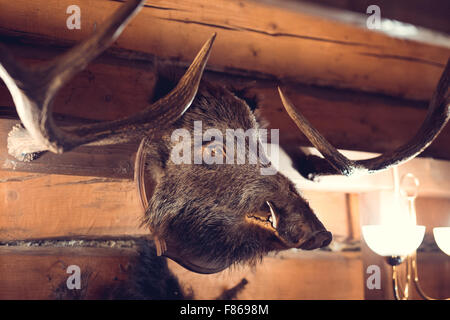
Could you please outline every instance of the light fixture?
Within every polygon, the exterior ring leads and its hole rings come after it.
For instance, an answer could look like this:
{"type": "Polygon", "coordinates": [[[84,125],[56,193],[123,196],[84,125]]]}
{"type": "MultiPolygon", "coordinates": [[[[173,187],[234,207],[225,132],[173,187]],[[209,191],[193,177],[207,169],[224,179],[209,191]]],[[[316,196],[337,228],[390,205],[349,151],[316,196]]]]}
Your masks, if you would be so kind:
{"type": "Polygon", "coordinates": [[[379,255],[387,257],[401,257],[403,258],[413,253],[419,246],[423,240],[425,232],[425,226],[418,226],[412,225],[400,227],[389,225],[367,225],[362,227],[363,236],[369,248],[379,255]]]}
{"type": "MultiPolygon", "coordinates": [[[[362,226],[362,234],[369,248],[377,254],[385,257],[387,262],[392,268],[392,281],[395,300],[407,300],[410,295],[409,289],[413,280],[417,291],[423,299],[430,300],[435,300],[424,293],[419,282],[416,251],[423,240],[425,232],[425,226],[416,226],[416,219],[415,200],[418,194],[419,185],[419,181],[413,174],[409,173],[403,176],[400,183],[398,179],[398,170],[395,166],[393,170],[395,199],[393,205],[393,215],[387,223],[378,225],[366,225],[362,226]],[[406,277],[403,287],[400,283],[400,278],[397,267],[405,261],[406,266],[406,277]],[[407,214],[404,212],[406,208],[402,203],[405,197],[407,201],[407,214]]],[[[450,227],[441,227],[433,229],[434,236],[439,248],[448,255],[450,254],[450,227]]]]}
{"type": "Polygon", "coordinates": [[[394,190],[394,194],[388,218],[383,224],[375,225],[366,225],[362,226],[362,233],[366,243],[370,249],[379,255],[386,257],[388,263],[397,265],[404,261],[405,258],[415,252],[422,242],[425,234],[425,226],[417,226],[414,201],[417,195],[419,183],[418,179],[412,175],[408,174],[403,177],[401,183],[398,180],[398,175],[397,168],[393,168],[394,190]],[[412,178],[413,186],[407,184],[407,178],[412,178]],[[400,184],[406,188],[400,190],[400,184]],[[405,195],[409,202],[406,202],[405,195]]]}
{"type": "Polygon", "coordinates": [[[437,244],[440,249],[448,255],[450,255],[450,227],[437,227],[433,229],[433,231],[434,237],[437,244]]]}

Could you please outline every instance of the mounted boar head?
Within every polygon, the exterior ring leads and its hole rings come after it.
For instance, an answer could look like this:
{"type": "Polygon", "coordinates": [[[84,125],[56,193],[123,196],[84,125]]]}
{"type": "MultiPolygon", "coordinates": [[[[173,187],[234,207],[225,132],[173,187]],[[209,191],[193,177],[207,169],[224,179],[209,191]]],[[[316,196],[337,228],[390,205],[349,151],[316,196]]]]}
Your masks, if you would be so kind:
{"type": "Polygon", "coordinates": [[[317,218],[307,203],[299,194],[290,180],[274,170],[271,163],[266,159],[258,139],[258,125],[252,112],[245,102],[223,88],[204,83],[200,88],[194,101],[184,115],[169,127],[158,132],[159,139],[148,139],[145,143],[145,158],[148,163],[146,167],[153,179],[153,189],[142,198],[149,198],[144,223],[149,226],[161,247],[161,252],[194,271],[207,273],[221,270],[235,262],[254,262],[270,251],[291,248],[314,249],[328,245],[331,240],[331,235],[317,218]],[[181,152],[185,156],[181,164],[177,157],[181,152]],[[259,146],[260,154],[256,153],[252,146],[259,146]],[[212,154],[215,161],[207,161],[212,154]],[[210,133],[216,134],[212,140],[210,133]],[[200,154],[198,161],[194,158],[200,154]]]}
{"type": "MultiPolygon", "coordinates": [[[[237,262],[254,262],[270,251],[297,248],[308,250],[322,247],[330,244],[331,236],[296,189],[290,180],[274,169],[265,156],[258,125],[252,112],[246,103],[224,88],[200,82],[215,36],[207,41],[185,74],[168,94],[134,115],[123,119],[62,129],[55,125],[52,116],[52,102],[56,93],[68,80],[102,52],[116,39],[126,24],[138,11],[144,1],[131,0],[126,3],[89,38],[52,62],[33,69],[25,67],[14,60],[4,48],[0,47],[0,75],[10,90],[23,125],[12,130],[8,139],[9,152],[16,157],[31,160],[33,153],[47,151],[62,153],[81,145],[110,144],[143,138],[138,154],[136,169],[139,184],[146,208],[144,224],[149,227],[157,243],[158,251],[194,271],[204,273],[217,272],[237,262]],[[240,143],[234,144],[236,136],[228,135],[229,131],[245,133],[240,143]]],[[[430,104],[428,116],[418,134],[409,142],[395,151],[373,159],[357,161],[348,160],[326,141],[293,106],[280,89],[282,101],[290,116],[321,153],[329,165],[325,173],[344,174],[379,171],[413,158],[432,142],[447,122],[450,114],[449,109],[448,89],[450,69],[448,64],[430,104]]]]}

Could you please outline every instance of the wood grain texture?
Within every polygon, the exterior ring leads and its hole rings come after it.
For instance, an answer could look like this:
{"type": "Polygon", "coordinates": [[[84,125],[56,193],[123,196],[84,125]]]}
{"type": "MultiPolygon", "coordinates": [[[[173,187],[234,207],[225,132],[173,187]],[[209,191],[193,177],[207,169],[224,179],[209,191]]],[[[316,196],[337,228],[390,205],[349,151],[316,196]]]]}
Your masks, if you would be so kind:
{"type": "MultiPolygon", "coordinates": [[[[366,151],[381,153],[393,150],[412,138],[419,128],[426,115],[426,103],[414,103],[410,101],[389,98],[385,96],[364,94],[360,92],[330,89],[326,90],[295,85],[291,87],[283,86],[283,90],[293,103],[319,132],[323,134],[332,145],[340,149],[366,151]]],[[[288,116],[282,105],[276,88],[256,87],[248,90],[257,97],[265,97],[258,100],[261,108],[261,113],[265,119],[269,119],[269,128],[280,128],[280,145],[285,146],[306,145],[310,144],[288,116]]],[[[430,146],[421,155],[444,159],[448,159],[445,145],[450,144],[450,127],[447,126],[430,146]]]]}
{"type": "MultiPolygon", "coordinates": [[[[447,14],[450,10],[450,3],[445,0],[435,0],[432,3],[420,0],[398,0],[394,1],[388,0],[377,0],[377,4],[381,9],[381,13],[382,17],[412,24],[447,33],[450,33],[450,27],[447,14]]],[[[360,13],[365,13],[368,7],[374,3],[370,0],[305,0],[308,2],[360,13]]],[[[306,2],[304,0],[293,0],[298,1],[306,2]]]]}
{"type": "Polygon", "coordinates": [[[121,280],[127,279],[125,273],[130,257],[135,251],[131,249],[89,248],[9,248],[1,247],[0,252],[0,299],[37,300],[62,298],[56,293],[58,288],[65,289],[67,278],[71,275],[66,272],[69,265],[75,265],[80,267],[82,288],[78,290],[70,290],[75,296],[81,296],[86,299],[97,299],[108,293],[108,288],[121,280]]]}
{"type": "MultiPolygon", "coordinates": [[[[412,137],[425,117],[427,103],[353,91],[324,88],[295,84],[283,85],[283,89],[297,107],[310,121],[332,144],[341,149],[375,152],[385,152],[394,149],[412,137]]],[[[106,55],[89,65],[87,69],[76,76],[57,96],[55,102],[56,112],[74,117],[101,120],[111,120],[130,115],[144,108],[152,97],[156,79],[156,69],[154,63],[137,60],[125,60],[106,55]]],[[[210,72],[205,75],[206,80],[231,88],[247,99],[250,104],[258,104],[259,112],[269,128],[280,129],[280,143],[282,148],[309,145],[308,141],[298,130],[283,108],[276,88],[278,83],[274,81],[228,76],[210,72]]],[[[70,153],[75,157],[71,163],[70,155],[61,155],[61,171],[56,157],[54,161],[47,160],[58,173],[107,176],[125,178],[131,178],[134,153],[137,147],[133,145],[116,147],[98,148],[93,154],[92,149],[77,148],[70,153]],[[90,161],[98,153],[95,161],[90,161]]],[[[8,47],[12,49],[15,55],[28,63],[42,62],[63,51],[54,47],[43,46],[36,43],[32,45],[21,44],[8,37],[8,47]]],[[[443,159],[450,159],[450,151],[446,146],[450,144],[450,127],[447,126],[433,143],[422,155],[443,159]]],[[[0,85],[0,106],[4,106],[3,110],[12,109],[13,102],[5,86],[0,85]]],[[[0,127],[2,136],[6,137],[12,125],[2,120],[0,127]]],[[[38,170],[37,163],[28,168],[24,165],[21,170],[38,170]]],[[[2,138],[0,149],[6,151],[6,141],[2,138]]],[[[46,159],[53,159],[57,155],[45,155],[46,159]]],[[[7,158],[6,154],[1,154],[3,164],[7,158]]]]}
{"type": "MultiPolygon", "coordinates": [[[[98,237],[148,234],[147,229],[139,227],[143,215],[134,182],[126,180],[94,177],[84,177],[65,175],[55,175],[36,173],[27,173],[0,171],[0,241],[26,239],[59,237],[92,236],[98,237]]],[[[347,239],[350,234],[347,212],[347,205],[343,194],[308,191],[303,193],[320,219],[335,236],[340,239],[347,239]]]]}
{"type": "Polygon", "coordinates": [[[9,155],[6,142],[8,134],[14,125],[20,123],[18,120],[2,119],[0,122],[0,134],[1,138],[0,149],[0,170],[31,172],[40,173],[106,177],[110,177],[118,179],[133,179],[135,155],[138,147],[137,143],[131,144],[124,144],[96,147],[80,147],[67,153],[61,154],[54,154],[50,152],[43,153],[39,158],[29,162],[20,161],[9,155]]]}
{"type": "MultiPolygon", "coordinates": [[[[194,290],[195,299],[215,299],[225,290],[235,286],[243,278],[249,280],[243,291],[238,294],[237,299],[363,299],[362,274],[362,263],[357,253],[304,253],[297,254],[283,257],[270,257],[254,268],[240,267],[217,274],[207,275],[195,274],[170,261],[168,266],[175,274],[184,288],[194,290]]],[[[89,282],[82,282],[82,289],[86,289],[83,296],[88,299],[96,299],[105,293],[105,288],[126,279],[126,271],[134,249],[85,248],[7,248],[1,247],[0,252],[0,299],[55,299],[54,290],[64,284],[68,276],[66,270],[69,265],[79,265],[82,277],[90,275],[89,282]]]]}
{"type": "Polygon", "coordinates": [[[347,209],[347,220],[349,228],[349,238],[352,239],[361,240],[360,216],[359,207],[359,199],[358,194],[347,193],[345,194],[347,209]]]}
{"type": "Polygon", "coordinates": [[[219,294],[221,290],[230,288],[244,278],[248,280],[246,287],[236,298],[241,300],[290,299],[298,300],[309,299],[349,299],[354,300],[363,299],[362,261],[358,252],[329,253],[325,252],[303,252],[299,251],[294,253],[283,253],[278,256],[265,258],[262,263],[253,268],[244,267],[233,270],[226,270],[218,274],[208,275],[194,274],[169,261],[169,266],[179,278],[183,284],[190,285],[196,294],[196,298],[203,299],[210,299],[219,294]]]}
{"type": "Polygon", "coordinates": [[[26,239],[84,235],[99,236],[112,236],[146,234],[149,232],[145,229],[140,227],[141,218],[143,214],[137,194],[134,183],[126,180],[92,177],[86,177],[23,173],[0,171],[0,240],[26,239]]]}
{"type": "MultiPolygon", "coordinates": [[[[219,32],[209,64],[209,69],[228,73],[252,75],[257,78],[268,78],[377,92],[390,95],[422,100],[430,98],[445,63],[450,53],[450,49],[391,37],[340,22],[307,14],[293,5],[288,8],[273,1],[255,1],[221,0],[205,2],[201,0],[182,1],[178,0],[163,0],[147,4],[131,23],[113,47],[122,52],[135,52],[142,56],[151,55],[175,59],[187,63],[205,40],[214,32],[219,32]]],[[[1,0],[0,5],[0,33],[20,36],[33,36],[44,41],[72,43],[86,37],[92,29],[107,17],[120,5],[119,1],[76,1],[82,12],[82,30],[68,30],[66,26],[66,8],[75,3],[71,0],[55,1],[11,1],[1,0]]]]}

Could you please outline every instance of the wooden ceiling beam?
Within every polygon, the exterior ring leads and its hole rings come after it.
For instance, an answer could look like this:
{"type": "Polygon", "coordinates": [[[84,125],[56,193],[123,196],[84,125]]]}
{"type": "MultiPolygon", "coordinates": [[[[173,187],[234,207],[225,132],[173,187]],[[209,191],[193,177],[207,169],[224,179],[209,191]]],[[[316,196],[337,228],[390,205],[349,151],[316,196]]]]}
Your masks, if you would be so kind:
{"type": "MultiPolygon", "coordinates": [[[[341,149],[382,153],[393,149],[409,139],[419,127],[425,117],[427,104],[423,102],[418,102],[376,94],[290,83],[283,85],[284,90],[303,113],[332,144],[341,149]]],[[[135,113],[144,108],[152,95],[156,79],[155,67],[151,60],[146,61],[121,59],[110,55],[104,55],[91,64],[64,87],[55,99],[56,112],[76,120],[85,119],[108,120],[115,119],[135,113]]],[[[58,155],[46,153],[41,158],[28,163],[19,162],[8,155],[6,145],[7,136],[14,124],[18,123],[11,97],[5,86],[0,84],[0,157],[0,168],[9,170],[132,179],[136,144],[127,144],[100,148],[80,147],[66,154],[58,155]]],[[[257,104],[262,117],[267,123],[269,128],[280,129],[280,143],[282,147],[309,146],[309,142],[299,131],[284,110],[277,92],[277,81],[238,77],[208,71],[205,75],[206,80],[234,89],[251,104],[257,104]]],[[[51,47],[40,46],[36,43],[25,45],[4,37],[0,40],[7,43],[17,57],[27,63],[38,63],[49,59],[62,51],[51,47]]],[[[433,143],[422,155],[450,161],[450,127],[447,126],[433,143]]]]}
{"type": "MultiPolygon", "coordinates": [[[[301,5],[284,1],[192,0],[149,1],[128,26],[112,49],[124,53],[132,52],[134,56],[150,54],[187,63],[205,40],[215,31],[218,35],[208,64],[209,70],[254,77],[361,90],[411,99],[429,100],[450,53],[450,43],[446,37],[447,46],[440,46],[392,37],[385,34],[340,21],[335,13],[336,19],[327,19],[330,13],[315,10],[312,14],[301,5]]],[[[100,1],[78,0],[77,4],[81,10],[81,30],[69,30],[66,25],[68,7],[75,3],[71,0],[40,0],[32,1],[18,0],[14,1],[0,0],[0,34],[41,38],[43,42],[64,43],[73,43],[87,37],[94,28],[103,21],[119,6],[121,1],[104,0],[100,1]]]]}

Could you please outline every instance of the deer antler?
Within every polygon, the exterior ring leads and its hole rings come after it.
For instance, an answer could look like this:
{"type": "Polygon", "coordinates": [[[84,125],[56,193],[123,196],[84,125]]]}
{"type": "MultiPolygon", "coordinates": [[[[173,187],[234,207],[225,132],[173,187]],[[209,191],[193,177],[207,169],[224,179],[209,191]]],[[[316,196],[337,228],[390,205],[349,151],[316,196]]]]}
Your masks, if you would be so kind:
{"type": "Polygon", "coordinates": [[[163,124],[170,124],[181,116],[191,104],[197,92],[199,84],[215,38],[215,34],[206,42],[176,87],[167,95],[136,114],[122,119],[68,128],[60,128],[55,125],[52,114],[54,98],[59,89],[67,83],[73,75],[82,70],[115,41],[131,18],[138,13],[145,0],[130,0],[122,6],[101,26],[87,39],[54,60],[34,68],[26,67],[13,59],[9,53],[4,47],[0,46],[0,76],[6,84],[13,98],[19,116],[24,127],[15,127],[10,133],[8,139],[8,149],[10,154],[20,159],[26,159],[27,154],[44,151],[50,151],[56,153],[63,153],[83,144],[109,144],[127,141],[133,138],[140,138],[148,131],[163,124]]]}
{"type": "MultiPolygon", "coordinates": [[[[449,94],[450,74],[450,59],[449,59],[430,102],[426,118],[415,136],[408,142],[393,151],[386,153],[374,158],[362,160],[350,160],[343,155],[323,137],[293,105],[285,95],[280,88],[278,88],[281,99],[284,106],[289,115],[303,133],[318,150],[329,164],[336,170],[335,174],[339,174],[348,176],[361,173],[370,173],[384,170],[407,161],[413,158],[419,154],[431,144],[445,126],[450,117],[450,98],[449,94]]],[[[330,170],[326,170],[325,174],[330,174],[330,170]]],[[[320,172],[315,172],[314,175],[320,175],[320,172]]]]}

